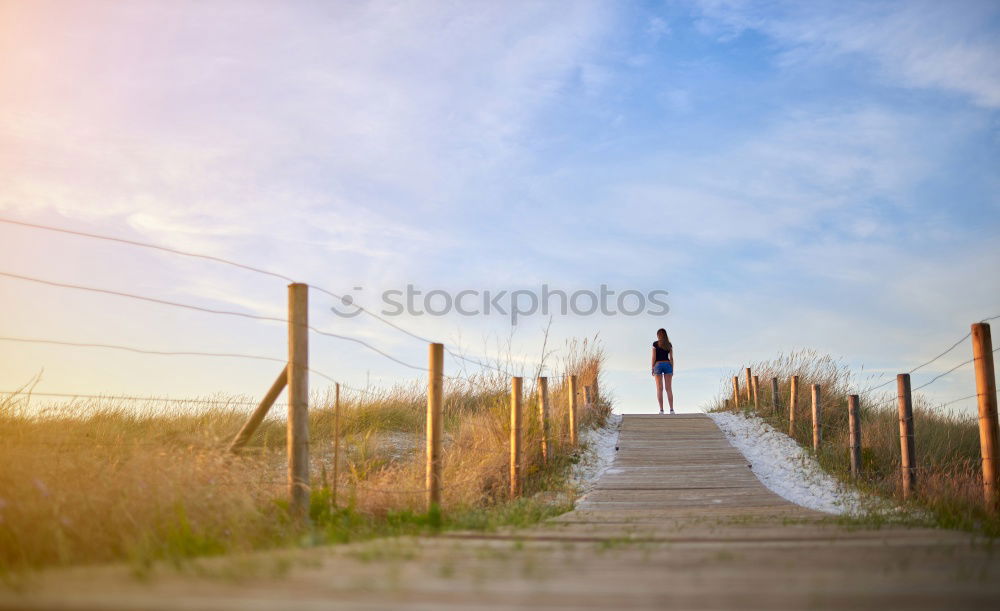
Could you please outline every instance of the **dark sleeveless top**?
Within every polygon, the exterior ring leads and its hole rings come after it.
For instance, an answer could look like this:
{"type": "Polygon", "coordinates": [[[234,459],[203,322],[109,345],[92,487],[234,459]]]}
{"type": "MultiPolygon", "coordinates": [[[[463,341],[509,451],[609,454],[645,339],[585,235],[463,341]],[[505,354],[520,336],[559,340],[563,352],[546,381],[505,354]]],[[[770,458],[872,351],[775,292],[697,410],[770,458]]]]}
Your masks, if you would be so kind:
{"type": "Polygon", "coordinates": [[[653,346],[656,352],[655,360],[658,362],[661,361],[670,361],[670,350],[665,350],[659,347],[658,342],[653,342],[653,346]]]}

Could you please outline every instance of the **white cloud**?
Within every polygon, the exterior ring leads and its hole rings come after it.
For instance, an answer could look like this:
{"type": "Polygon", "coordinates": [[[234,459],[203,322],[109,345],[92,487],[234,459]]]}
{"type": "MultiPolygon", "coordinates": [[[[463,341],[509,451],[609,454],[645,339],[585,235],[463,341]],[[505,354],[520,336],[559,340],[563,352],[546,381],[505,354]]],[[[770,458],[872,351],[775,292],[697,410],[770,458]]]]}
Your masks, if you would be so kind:
{"type": "MultiPolygon", "coordinates": [[[[767,96],[782,76],[761,70],[762,88],[741,92],[738,83],[707,96],[702,68],[731,61],[730,48],[706,49],[704,58],[674,57],[658,22],[633,21],[636,31],[604,46],[616,23],[611,6],[597,3],[300,3],[291,8],[268,3],[5,3],[0,21],[0,80],[0,205],[30,218],[60,216],[148,236],[158,243],[223,254],[340,291],[362,283],[367,305],[379,288],[446,282],[487,289],[548,283],[571,289],[608,283],[671,290],[668,325],[685,352],[677,392],[692,397],[691,377],[714,391],[717,368],[800,344],[898,363],[933,348],[997,294],[995,282],[964,292],[973,263],[996,259],[996,250],[934,253],[936,210],[908,197],[922,178],[963,162],[956,150],[983,126],[964,121],[974,112],[945,113],[915,104],[902,109],[874,93],[852,108],[831,107],[822,98],[803,108],[795,96],[751,99],[768,108],[748,116],[742,95],[767,96]],[[689,114],[690,124],[676,134],[642,118],[641,111],[659,92],[661,104],[689,114]],[[689,66],[670,78],[633,83],[675,59],[689,66]],[[619,126],[607,143],[594,143],[594,117],[619,126]],[[698,127],[714,119],[753,122],[728,132],[698,127]],[[886,211],[913,212],[898,223],[884,224],[886,211]],[[914,253],[901,235],[926,248],[914,253]]],[[[823,70],[833,59],[861,59],[892,84],[957,92],[988,108],[996,108],[996,44],[972,22],[984,4],[951,13],[927,4],[873,5],[704,2],[703,30],[726,40],[752,28],[780,42],[781,61],[823,70]]],[[[121,259],[118,249],[84,260],[92,245],[80,245],[48,263],[68,277],[91,275],[112,287],[120,266],[131,268],[127,283],[271,313],[284,309],[283,282],[252,284],[243,276],[180,264],[160,276],[162,257],[121,259]]],[[[663,319],[556,319],[553,336],[590,335],[599,327],[608,341],[620,393],[649,402],[647,336],[663,319]]],[[[375,342],[410,361],[423,362],[425,347],[370,319],[336,319],[320,295],[313,302],[317,325],[375,342]]],[[[391,382],[412,374],[352,346],[326,339],[316,342],[317,361],[352,380],[367,369],[391,382]]],[[[208,324],[202,337],[179,325],[160,342],[283,348],[280,327],[257,332],[208,324]]],[[[434,319],[426,316],[393,320],[428,337],[450,339],[461,331],[478,353],[477,338],[508,327],[505,317],[434,319]]],[[[541,317],[519,324],[515,353],[536,354],[541,317]]],[[[40,249],[12,250],[31,268],[40,249]]],[[[25,302],[24,328],[37,323],[33,306],[25,302]]],[[[93,335],[120,333],[117,319],[93,335]]],[[[145,324],[145,310],[129,320],[145,324]]]]}
{"type": "Polygon", "coordinates": [[[605,76],[587,57],[609,26],[609,11],[597,1],[562,6],[539,4],[416,4],[379,2],[283,6],[266,4],[224,3],[169,5],[154,3],[65,5],[39,2],[7,7],[0,29],[1,81],[15,94],[0,98],[0,174],[12,178],[0,185],[0,205],[28,215],[43,209],[82,220],[127,216],[133,229],[173,246],[213,248],[203,237],[262,235],[280,250],[287,244],[322,244],[328,252],[404,256],[441,242],[427,230],[462,202],[458,193],[517,157],[537,115],[581,69],[595,88],[605,76]]]}
{"type": "Polygon", "coordinates": [[[685,113],[690,112],[693,108],[692,94],[690,90],[679,88],[673,88],[662,91],[658,97],[665,106],[674,112],[681,113],[685,113]]]}
{"type": "Polygon", "coordinates": [[[760,3],[737,0],[699,0],[697,4],[703,17],[704,31],[723,40],[731,39],[744,30],[757,30],[787,45],[783,58],[788,62],[819,61],[847,54],[857,54],[874,62],[880,76],[898,85],[955,92],[966,96],[979,106],[992,109],[1000,108],[1000,41],[991,25],[1000,15],[1000,7],[994,2],[972,0],[955,3],[916,0],[900,2],[832,2],[828,3],[779,1],[760,3]]]}
{"type": "Polygon", "coordinates": [[[653,17],[650,18],[646,27],[646,33],[655,40],[668,36],[672,33],[670,26],[666,20],[660,17],[653,17]]]}
{"type": "MultiPolygon", "coordinates": [[[[297,3],[59,3],[32,2],[0,4],[0,177],[0,207],[22,217],[130,237],[240,260],[343,292],[344,288],[363,283],[368,291],[439,272],[440,258],[451,268],[463,263],[450,251],[458,242],[475,249],[482,236],[469,222],[470,194],[485,199],[521,160],[525,141],[535,137],[536,119],[582,72],[596,91],[607,77],[594,59],[598,43],[615,22],[611,7],[602,3],[297,3]]],[[[284,286],[246,274],[186,260],[124,256],[89,244],[51,239],[35,251],[48,257],[22,255],[19,270],[51,276],[50,264],[80,282],[115,287],[126,268],[142,280],[142,292],[169,292],[269,312],[284,309],[284,286]],[[84,265],[73,249],[100,251],[84,265]]],[[[417,342],[371,319],[338,319],[324,310],[328,298],[315,297],[316,325],[389,347],[407,345],[397,354],[420,364],[426,351],[417,342]]],[[[367,369],[396,378],[411,375],[358,347],[325,338],[316,341],[317,358],[349,377],[367,369]]],[[[272,327],[232,336],[221,327],[199,335],[172,333],[162,343],[247,341],[251,345],[272,327]]],[[[425,319],[396,321],[434,337],[446,337],[455,323],[425,319]]],[[[143,311],[135,320],[153,320],[159,313],[143,311]]],[[[119,328],[90,329],[113,338],[119,328]]]]}
{"type": "Polygon", "coordinates": [[[722,145],[703,155],[658,155],[644,162],[649,166],[644,179],[618,182],[609,196],[619,214],[614,215],[623,230],[631,234],[664,234],[678,240],[716,244],[737,241],[763,241],[773,245],[788,243],[798,231],[816,226],[820,221],[834,219],[845,227],[865,232],[874,220],[866,216],[866,207],[877,199],[894,206],[909,206],[906,197],[915,180],[935,164],[920,142],[922,117],[887,112],[875,107],[837,113],[800,112],[774,120],[745,136],[743,140],[722,145]]]}

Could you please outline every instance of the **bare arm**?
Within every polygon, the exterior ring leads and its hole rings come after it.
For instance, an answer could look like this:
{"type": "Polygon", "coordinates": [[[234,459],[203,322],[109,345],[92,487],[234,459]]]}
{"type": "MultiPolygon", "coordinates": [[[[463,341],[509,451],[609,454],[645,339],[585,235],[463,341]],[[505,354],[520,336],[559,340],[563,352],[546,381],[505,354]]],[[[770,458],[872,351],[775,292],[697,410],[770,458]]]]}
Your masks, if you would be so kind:
{"type": "Polygon", "coordinates": [[[655,346],[652,350],[651,367],[651,369],[655,368],[656,358],[656,351],[655,346]]]}

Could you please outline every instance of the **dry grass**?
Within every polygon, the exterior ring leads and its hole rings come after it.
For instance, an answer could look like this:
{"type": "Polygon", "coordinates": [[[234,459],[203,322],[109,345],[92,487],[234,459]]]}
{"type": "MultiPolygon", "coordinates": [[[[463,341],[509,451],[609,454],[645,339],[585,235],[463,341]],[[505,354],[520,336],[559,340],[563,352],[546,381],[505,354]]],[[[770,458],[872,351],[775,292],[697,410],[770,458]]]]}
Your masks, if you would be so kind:
{"type": "MultiPolygon", "coordinates": [[[[35,567],[128,559],[143,567],[149,562],[302,543],[304,533],[287,519],[283,408],[277,405],[240,457],[224,451],[252,408],[233,398],[233,404],[215,406],[144,404],[119,399],[79,400],[42,409],[23,393],[0,402],[0,575],[35,567]]],[[[436,526],[422,511],[425,387],[418,382],[364,395],[342,397],[341,452],[336,503],[331,498],[333,470],[333,402],[330,396],[316,397],[310,415],[313,529],[304,540],[329,542],[436,526]]],[[[445,527],[479,528],[536,519],[567,507],[551,508],[530,501],[508,502],[509,378],[499,373],[446,383],[443,513],[445,527]]],[[[565,443],[558,444],[547,466],[541,465],[533,384],[525,384],[525,496],[544,490],[567,489],[566,474],[576,455],[565,443]]],[[[605,354],[595,342],[572,342],[561,370],[580,375],[581,386],[596,383],[605,354]]],[[[565,385],[549,381],[554,437],[565,440],[567,395],[565,385]]],[[[601,426],[611,407],[602,396],[583,416],[584,426],[601,426]]]]}
{"type": "MultiPolygon", "coordinates": [[[[974,415],[936,409],[920,393],[913,395],[915,446],[918,464],[916,497],[911,505],[928,510],[937,525],[983,533],[992,537],[1000,536],[1000,518],[985,511],[983,503],[978,426],[974,415]]],[[[812,437],[810,388],[812,384],[821,384],[822,426],[823,445],[817,457],[824,468],[845,481],[850,481],[848,445],[847,397],[859,387],[869,387],[871,380],[856,383],[849,368],[828,356],[811,351],[800,351],[771,360],[756,362],[748,365],[759,378],[759,415],[780,431],[789,432],[788,407],[791,375],[800,375],[799,393],[794,436],[800,443],[811,448],[812,437]],[[773,409],[771,377],[779,378],[778,410],[773,409]]],[[[884,393],[862,399],[861,408],[863,472],[856,485],[864,491],[899,501],[901,481],[898,415],[894,391],[884,393]]],[[[732,375],[740,375],[741,393],[745,392],[743,368],[726,378],[719,396],[710,408],[714,410],[732,409],[732,375]]],[[[740,409],[747,409],[746,401],[742,399],[740,409]]]]}

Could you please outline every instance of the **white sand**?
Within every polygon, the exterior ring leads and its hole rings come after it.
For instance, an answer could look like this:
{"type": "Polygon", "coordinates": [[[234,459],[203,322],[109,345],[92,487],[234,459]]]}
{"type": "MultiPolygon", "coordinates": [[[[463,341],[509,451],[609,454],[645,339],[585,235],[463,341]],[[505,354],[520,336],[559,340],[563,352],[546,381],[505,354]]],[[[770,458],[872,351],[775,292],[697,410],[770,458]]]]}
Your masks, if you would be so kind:
{"type": "Polygon", "coordinates": [[[571,480],[580,490],[584,496],[594,488],[598,480],[611,465],[614,461],[621,422],[621,415],[611,413],[604,428],[586,430],[581,433],[580,438],[584,451],[580,462],[574,465],[571,480]]]}
{"type": "Polygon", "coordinates": [[[775,429],[758,417],[746,417],[741,414],[723,412],[708,414],[725,434],[730,443],[745,456],[753,472],[766,487],[789,501],[808,508],[833,514],[858,514],[863,512],[863,499],[859,494],[846,488],[832,476],[824,472],[813,457],[793,439],[775,429]]]}

